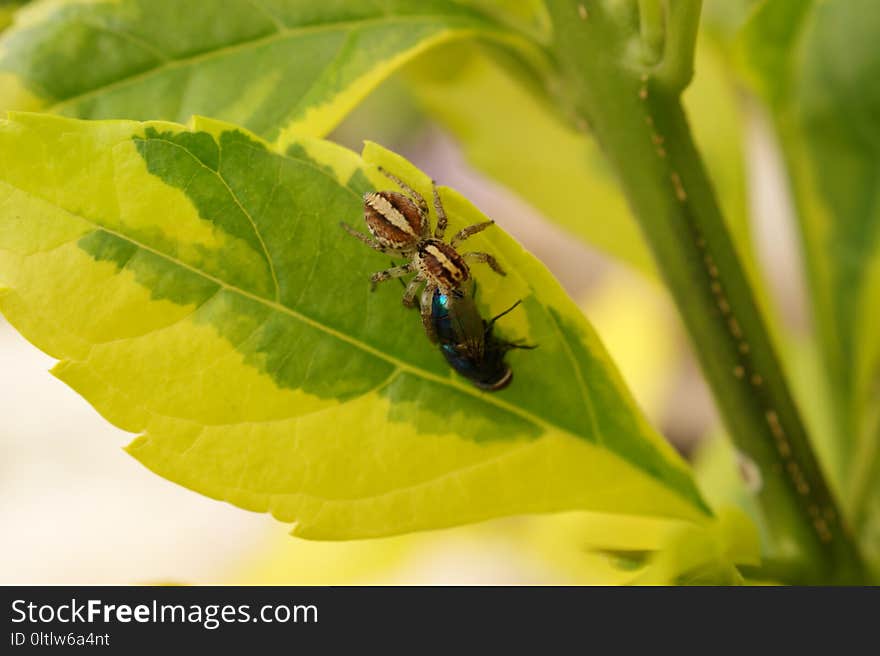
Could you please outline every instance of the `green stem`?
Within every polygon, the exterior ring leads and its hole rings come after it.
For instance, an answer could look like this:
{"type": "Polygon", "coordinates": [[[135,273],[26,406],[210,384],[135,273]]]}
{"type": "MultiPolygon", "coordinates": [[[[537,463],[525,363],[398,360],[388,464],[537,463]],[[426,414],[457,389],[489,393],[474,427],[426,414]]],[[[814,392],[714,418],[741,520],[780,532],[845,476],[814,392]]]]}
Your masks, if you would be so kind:
{"type": "Polygon", "coordinates": [[[640,68],[632,62],[632,52],[639,52],[639,15],[634,4],[576,0],[547,0],[554,27],[554,52],[561,70],[566,98],[589,124],[615,170],[689,332],[725,423],[739,450],[759,467],[764,484],[757,494],[769,531],[768,559],[776,572],[785,571],[787,582],[841,582],[861,579],[861,560],[809,444],[807,434],[783,376],[768,333],[736,253],[680,105],[679,94],[690,78],[690,60],[698,16],[684,14],[699,11],[699,1],[670,1],[665,61],[655,68],[640,68]]]}
{"type": "Polygon", "coordinates": [[[661,61],[664,37],[664,8],[660,0],[639,0],[640,34],[644,52],[643,60],[646,65],[653,65],[661,61]]]}
{"type": "Polygon", "coordinates": [[[653,76],[671,92],[681,92],[689,83],[693,75],[694,53],[702,0],[666,0],[667,26],[663,60],[653,76]]]}

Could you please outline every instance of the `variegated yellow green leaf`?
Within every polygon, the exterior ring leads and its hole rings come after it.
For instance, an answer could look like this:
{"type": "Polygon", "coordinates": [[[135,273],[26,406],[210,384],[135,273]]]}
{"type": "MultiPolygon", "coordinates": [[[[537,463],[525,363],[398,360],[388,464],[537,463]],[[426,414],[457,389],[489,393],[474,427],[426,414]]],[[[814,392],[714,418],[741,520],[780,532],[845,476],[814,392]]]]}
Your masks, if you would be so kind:
{"type": "Polygon", "coordinates": [[[353,2],[338,0],[310,3],[281,0],[193,0],[182,5],[176,0],[54,0],[37,2],[19,13],[15,26],[0,38],[0,109],[38,110],[85,118],[108,118],[186,120],[193,114],[208,115],[241,124],[268,139],[287,145],[295,134],[324,135],[376,85],[407,60],[438,43],[478,35],[507,39],[512,35],[475,10],[447,0],[376,0],[353,2]]]}
{"type": "MultiPolygon", "coordinates": [[[[361,156],[323,140],[297,140],[282,154],[243,129],[199,119],[189,128],[166,122],[86,121],[21,113],[0,124],[0,283],[8,288],[0,298],[0,309],[29,340],[61,361],[53,371],[120,428],[140,434],[127,449],[154,472],[202,493],[295,524],[295,534],[318,538],[368,537],[457,524],[512,513],[586,509],[698,519],[708,514],[684,463],[642,418],[590,326],[545,268],[498,228],[474,237],[469,247],[494,252],[509,274],[505,279],[484,268],[476,269],[481,309],[488,317],[522,298],[522,306],[504,320],[502,334],[540,345],[537,350],[510,354],[515,382],[498,393],[481,392],[453,372],[423,334],[418,314],[400,305],[401,287],[391,282],[370,294],[367,277],[389,261],[340,230],[339,220],[360,224],[363,192],[392,186],[375,168],[381,164],[427,195],[431,180],[401,158],[370,143],[361,156]]],[[[486,219],[457,192],[441,189],[453,229],[486,219]]]]}

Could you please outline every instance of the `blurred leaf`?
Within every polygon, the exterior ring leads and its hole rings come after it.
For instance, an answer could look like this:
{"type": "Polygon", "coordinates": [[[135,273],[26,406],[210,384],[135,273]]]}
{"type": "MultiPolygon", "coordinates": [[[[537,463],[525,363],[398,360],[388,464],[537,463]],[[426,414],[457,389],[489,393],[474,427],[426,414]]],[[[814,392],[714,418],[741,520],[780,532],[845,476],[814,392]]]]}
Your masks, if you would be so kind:
{"type": "Polygon", "coordinates": [[[722,508],[715,521],[707,524],[681,524],[659,551],[652,556],[647,566],[632,583],[639,585],[740,585],[745,582],[736,565],[758,566],[761,562],[758,535],[752,522],[740,511],[734,508],[722,508]]]}
{"type": "Polygon", "coordinates": [[[12,23],[14,15],[19,8],[27,2],[27,0],[0,0],[0,33],[4,30],[12,23]]]}
{"type": "Polygon", "coordinates": [[[273,533],[265,544],[255,550],[240,567],[231,572],[224,584],[243,585],[384,585],[392,583],[396,574],[413,556],[425,540],[425,534],[414,534],[375,539],[328,542],[299,539],[273,533]]]}
{"type": "MultiPolygon", "coordinates": [[[[391,284],[369,294],[368,273],[387,267],[387,260],[340,230],[338,220],[359,221],[364,191],[391,184],[374,168],[380,163],[427,195],[431,180],[403,159],[370,143],[362,157],[326,141],[301,139],[283,155],[238,128],[199,118],[191,131],[173,123],[86,122],[41,115],[16,115],[0,125],[0,281],[9,288],[0,298],[2,313],[31,341],[61,362],[53,371],[120,428],[142,434],[127,448],[156,473],[205,494],[294,523],[296,535],[332,539],[377,536],[450,525],[513,513],[585,509],[704,519],[707,513],[685,464],[641,416],[589,324],[545,268],[498,228],[474,237],[473,247],[495,253],[509,275],[505,278],[477,269],[485,317],[521,299],[522,307],[504,320],[503,333],[541,345],[538,350],[510,355],[517,379],[500,393],[482,393],[452,372],[424,336],[417,314],[400,307],[401,288],[391,284]]],[[[459,194],[442,189],[452,229],[486,219],[459,194]]]]}
{"type": "Polygon", "coordinates": [[[473,10],[446,0],[349,3],[341,0],[303,3],[283,0],[192,0],[183,6],[175,0],[129,0],[84,2],[77,0],[37,2],[20,13],[18,23],[0,39],[0,108],[45,111],[83,118],[113,118],[185,120],[197,113],[236,122],[283,146],[297,134],[324,135],[367,94],[402,63],[436,44],[475,35],[509,38],[511,34],[473,10]]]}
{"type": "Polygon", "coordinates": [[[580,584],[621,585],[711,584],[718,585],[741,584],[743,580],[737,569],[738,565],[759,565],[760,556],[758,535],[752,522],[738,509],[727,507],[721,510],[716,519],[698,524],[682,521],[636,516],[615,516],[596,513],[569,513],[534,519],[527,542],[555,568],[580,584]]]}
{"type": "Polygon", "coordinates": [[[756,5],[763,0],[704,0],[700,27],[715,39],[723,43],[728,44],[736,37],[756,5]]]}
{"type": "Polygon", "coordinates": [[[527,35],[538,42],[545,43],[549,38],[552,30],[546,8],[543,0],[459,0],[463,3],[470,5],[491,16],[496,20],[527,35]]]}
{"type": "Polygon", "coordinates": [[[801,0],[767,0],[752,17],[742,38],[742,54],[756,86],[771,107],[785,154],[798,210],[817,323],[829,374],[835,416],[839,469],[834,476],[848,483],[843,499],[858,523],[868,496],[880,494],[876,478],[880,456],[880,426],[870,413],[880,402],[880,180],[880,83],[880,51],[875,47],[880,35],[880,13],[872,0],[834,0],[820,3],[801,0]]]}
{"type": "Polygon", "coordinates": [[[763,517],[754,492],[762,486],[763,476],[770,474],[756,469],[754,463],[738,452],[729,438],[720,429],[709,435],[699,444],[693,458],[693,467],[702,492],[712,508],[736,507],[747,514],[759,529],[762,535],[766,535],[763,524],[763,517]]]}
{"type": "Polygon", "coordinates": [[[494,520],[445,529],[379,538],[333,542],[304,540],[272,532],[263,543],[244,557],[239,567],[233,569],[223,583],[237,585],[311,585],[514,584],[518,583],[563,584],[572,582],[570,577],[558,576],[546,566],[542,559],[527,548],[522,536],[530,525],[544,516],[535,515],[494,520]]]}
{"type": "Polygon", "coordinates": [[[416,143],[428,124],[427,118],[398,76],[392,76],[384,81],[349,113],[344,119],[326,138],[345,147],[357,150],[362,148],[365,138],[391,146],[405,147],[416,143]]]}
{"type": "MultiPolygon", "coordinates": [[[[651,257],[610,168],[586,128],[569,125],[536,89],[523,68],[508,60],[501,60],[476,46],[443,47],[439,56],[414,62],[406,70],[414,90],[427,110],[460,141],[467,158],[475,167],[500,182],[541,211],[544,215],[586,242],[644,272],[654,272],[651,257]]],[[[751,253],[747,228],[739,114],[733,88],[714,45],[707,41],[700,44],[695,80],[685,97],[697,141],[703,147],[731,232],[749,266],[751,253]]]]}
{"type": "Polygon", "coordinates": [[[646,570],[650,556],[664,545],[674,533],[678,524],[674,521],[631,515],[610,515],[599,513],[569,512],[533,519],[521,542],[532,548],[547,564],[562,576],[576,584],[601,585],[628,585],[646,570]]]}
{"type": "Polygon", "coordinates": [[[682,336],[674,309],[659,285],[629,271],[612,271],[581,304],[584,314],[589,318],[639,404],[656,425],[663,414],[674,379],[678,372],[677,361],[681,355],[680,342],[682,336]],[[650,339],[646,339],[646,326],[650,326],[650,339]]]}

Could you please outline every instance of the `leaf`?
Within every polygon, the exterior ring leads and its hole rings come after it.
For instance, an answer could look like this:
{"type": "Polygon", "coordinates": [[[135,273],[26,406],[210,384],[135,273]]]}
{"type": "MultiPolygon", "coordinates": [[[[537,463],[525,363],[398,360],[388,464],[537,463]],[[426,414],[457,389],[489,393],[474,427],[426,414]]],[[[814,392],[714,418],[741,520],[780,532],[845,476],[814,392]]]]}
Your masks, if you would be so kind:
{"type": "MultiPolygon", "coordinates": [[[[199,118],[190,130],[172,123],[92,122],[21,113],[0,126],[0,283],[10,288],[0,299],[2,313],[34,344],[62,362],[52,371],[119,427],[141,434],[127,450],[161,476],[208,495],[294,523],[297,536],[333,539],[379,536],[475,521],[499,515],[580,508],[701,519],[708,513],[683,462],[641,416],[591,328],[545,268],[498,228],[473,238],[472,248],[492,251],[510,274],[504,279],[483,268],[475,269],[482,311],[489,317],[522,298],[522,307],[504,319],[502,334],[541,345],[538,350],[510,354],[515,382],[500,393],[483,393],[454,374],[424,336],[417,313],[401,307],[401,287],[389,282],[371,295],[366,277],[389,262],[340,230],[339,220],[360,223],[363,191],[392,187],[375,169],[379,163],[427,194],[430,179],[398,156],[369,143],[362,157],[326,141],[298,140],[283,155],[239,128],[199,118]]],[[[452,230],[485,218],[458,193],[442,188],[452,230]]]]}
{"type": "Polygon", "coordinates": [[[736,565],[757,565],[761,562],[758,535],[753,523],[737,508],[724,506],[713,521],[697,524],[675,520],[626,515],[622,516],[578,512],[533,519],[522,542],[534,549],[538,558],[546,559],[546,564],[577,584],[626,585],[714,584],[725,585],[744,583],[736,565]]]}
{"type": "Polygon", "coordinates": [[[681,352],[681,328],[673,309],[658,284],[626,270],[621,269],[605,275],[601,283],[594,288],[581,304],[582,311],[590,320],[633,393],[639,405],[656,424],[665,418],[670,398],[670,389],[675,386],[681,352]],[[645,325],[650,325],[650,339],[645,339],[645,325]]]}
{"type": "Polygon", "coordinates": [[[463,3],[478,9],[500,23],[509,26],[518,32],[525,34],[531,39],[541,43],[546,43],[549,39],[552,31],[544,0],[458,0],[463,3]]]}
{"type": "Polygon", "coordinates": [[[325,586],[376,585],[411,584],[410,580],[400,580],[400,570],[406,571],[425,543],[435,533],[423,533],[375,539],[323,542],[295,538],[274,532],[269,538],[260,543],[243,558],[241,565],[233,570],[220,584],[233,585],[318,585],[325,586]]]}
{"type": "Polygon", "coordinates": [[[716,520],[704,525],[685,524],[678,527],[659,551],[652,555],[647,566],[632,583],[639,585],[741,585],[745,582],[736,565],[756,566],[760,564],[760,555],[758,535],[754,526],[744,513],[734,508],[724,508],[719,512],[716,520]]]}
{"type": "MultiPolygon", "coordinates": [[[[464,43],[442,48],[438,56],[415,61],[405,69],[413,89],[426,110],[458,139],[470,163],[533,205],[547,217],[587,243],[645,273],[654,273],[654,263],[613,173],[586,126],[570,125],[532,84],[525,69],[491,51],[464,43]]],[[[698,142],[705,151],[710,172],[717,187],[729,227],[750,270],[752,253],[748,233],[739,119],[733,87],[724,70],[717,47],[707,41],[700,45],[695,81],[684,96],[698,142]]]]}
{"type": "Polygon", "coordinates": [[[136,0],[100,1],[65,0],[38,4],[21,12],[17,26],[0,39],[0,108],[48,111],[81,118],[114,118],[184,120],[199,113],[238,123],[283,146],[297,134],[324,135],[371,90],[405,61],[437,44],[478,34],[508,40],[512,35],[473,10],[445,0],[393,0],[355,3],[338,0],[304,3],[279,0],[192,0],[183,11],[177,0],[136,0]]]}
{"type": "Polygon", "coordinates": [[[880,16],[871,0],[840,0],[820,3],[789,0],[771,0],[763,4],[750,20],[742,40],[742,53],[756,86],[770,106],[781,138],[798,211],[814,305],[814,313],[828,369],[834,407],[839,468],[834,477],[849,483],[843,497],[856,517],[869,492],[880,488],[870,477],[872,463],[880,462],[880,423],[869,416],[880,400],[880,184],[880,124],[877,120],[880,110],[880,55],[874,45],[880,37],[880,16]]]}
{"type": "Polygon", "coordinates": [[[630,585],[646,572],[653,555],[663,547],[679,529],[680,521],[629,515],[611,515],[598,513],[571,512],[536,518],[528,524],[521,543],[534,551],[534,556],[566,580],[578,585],[630,585]]]}
{"type": "Polygon", "coordinates": [[[28,0],[5,0],[4,2],[0,2],[0,33],[8,27],[12,23],[15,12],[28,0]]]}

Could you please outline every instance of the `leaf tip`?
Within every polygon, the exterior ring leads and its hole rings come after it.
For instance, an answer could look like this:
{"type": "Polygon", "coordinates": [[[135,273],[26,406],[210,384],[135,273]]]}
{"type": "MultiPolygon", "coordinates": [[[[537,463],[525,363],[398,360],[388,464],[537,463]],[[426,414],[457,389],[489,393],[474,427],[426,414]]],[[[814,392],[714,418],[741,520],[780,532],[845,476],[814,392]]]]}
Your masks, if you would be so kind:
{"type": "Polygon", "coordinates": [[[60,380],[64,381],[64,372],[68,369],[71,364],[71,360],[59,360],[49,371],[49,373],[60,380]]]}
{"type": "Polygon", "coordinates": [[[147,433],[139,435],[123,448],[124,451],[139,460],[137,452],[145,446],[149,439],[147,433]]]}

